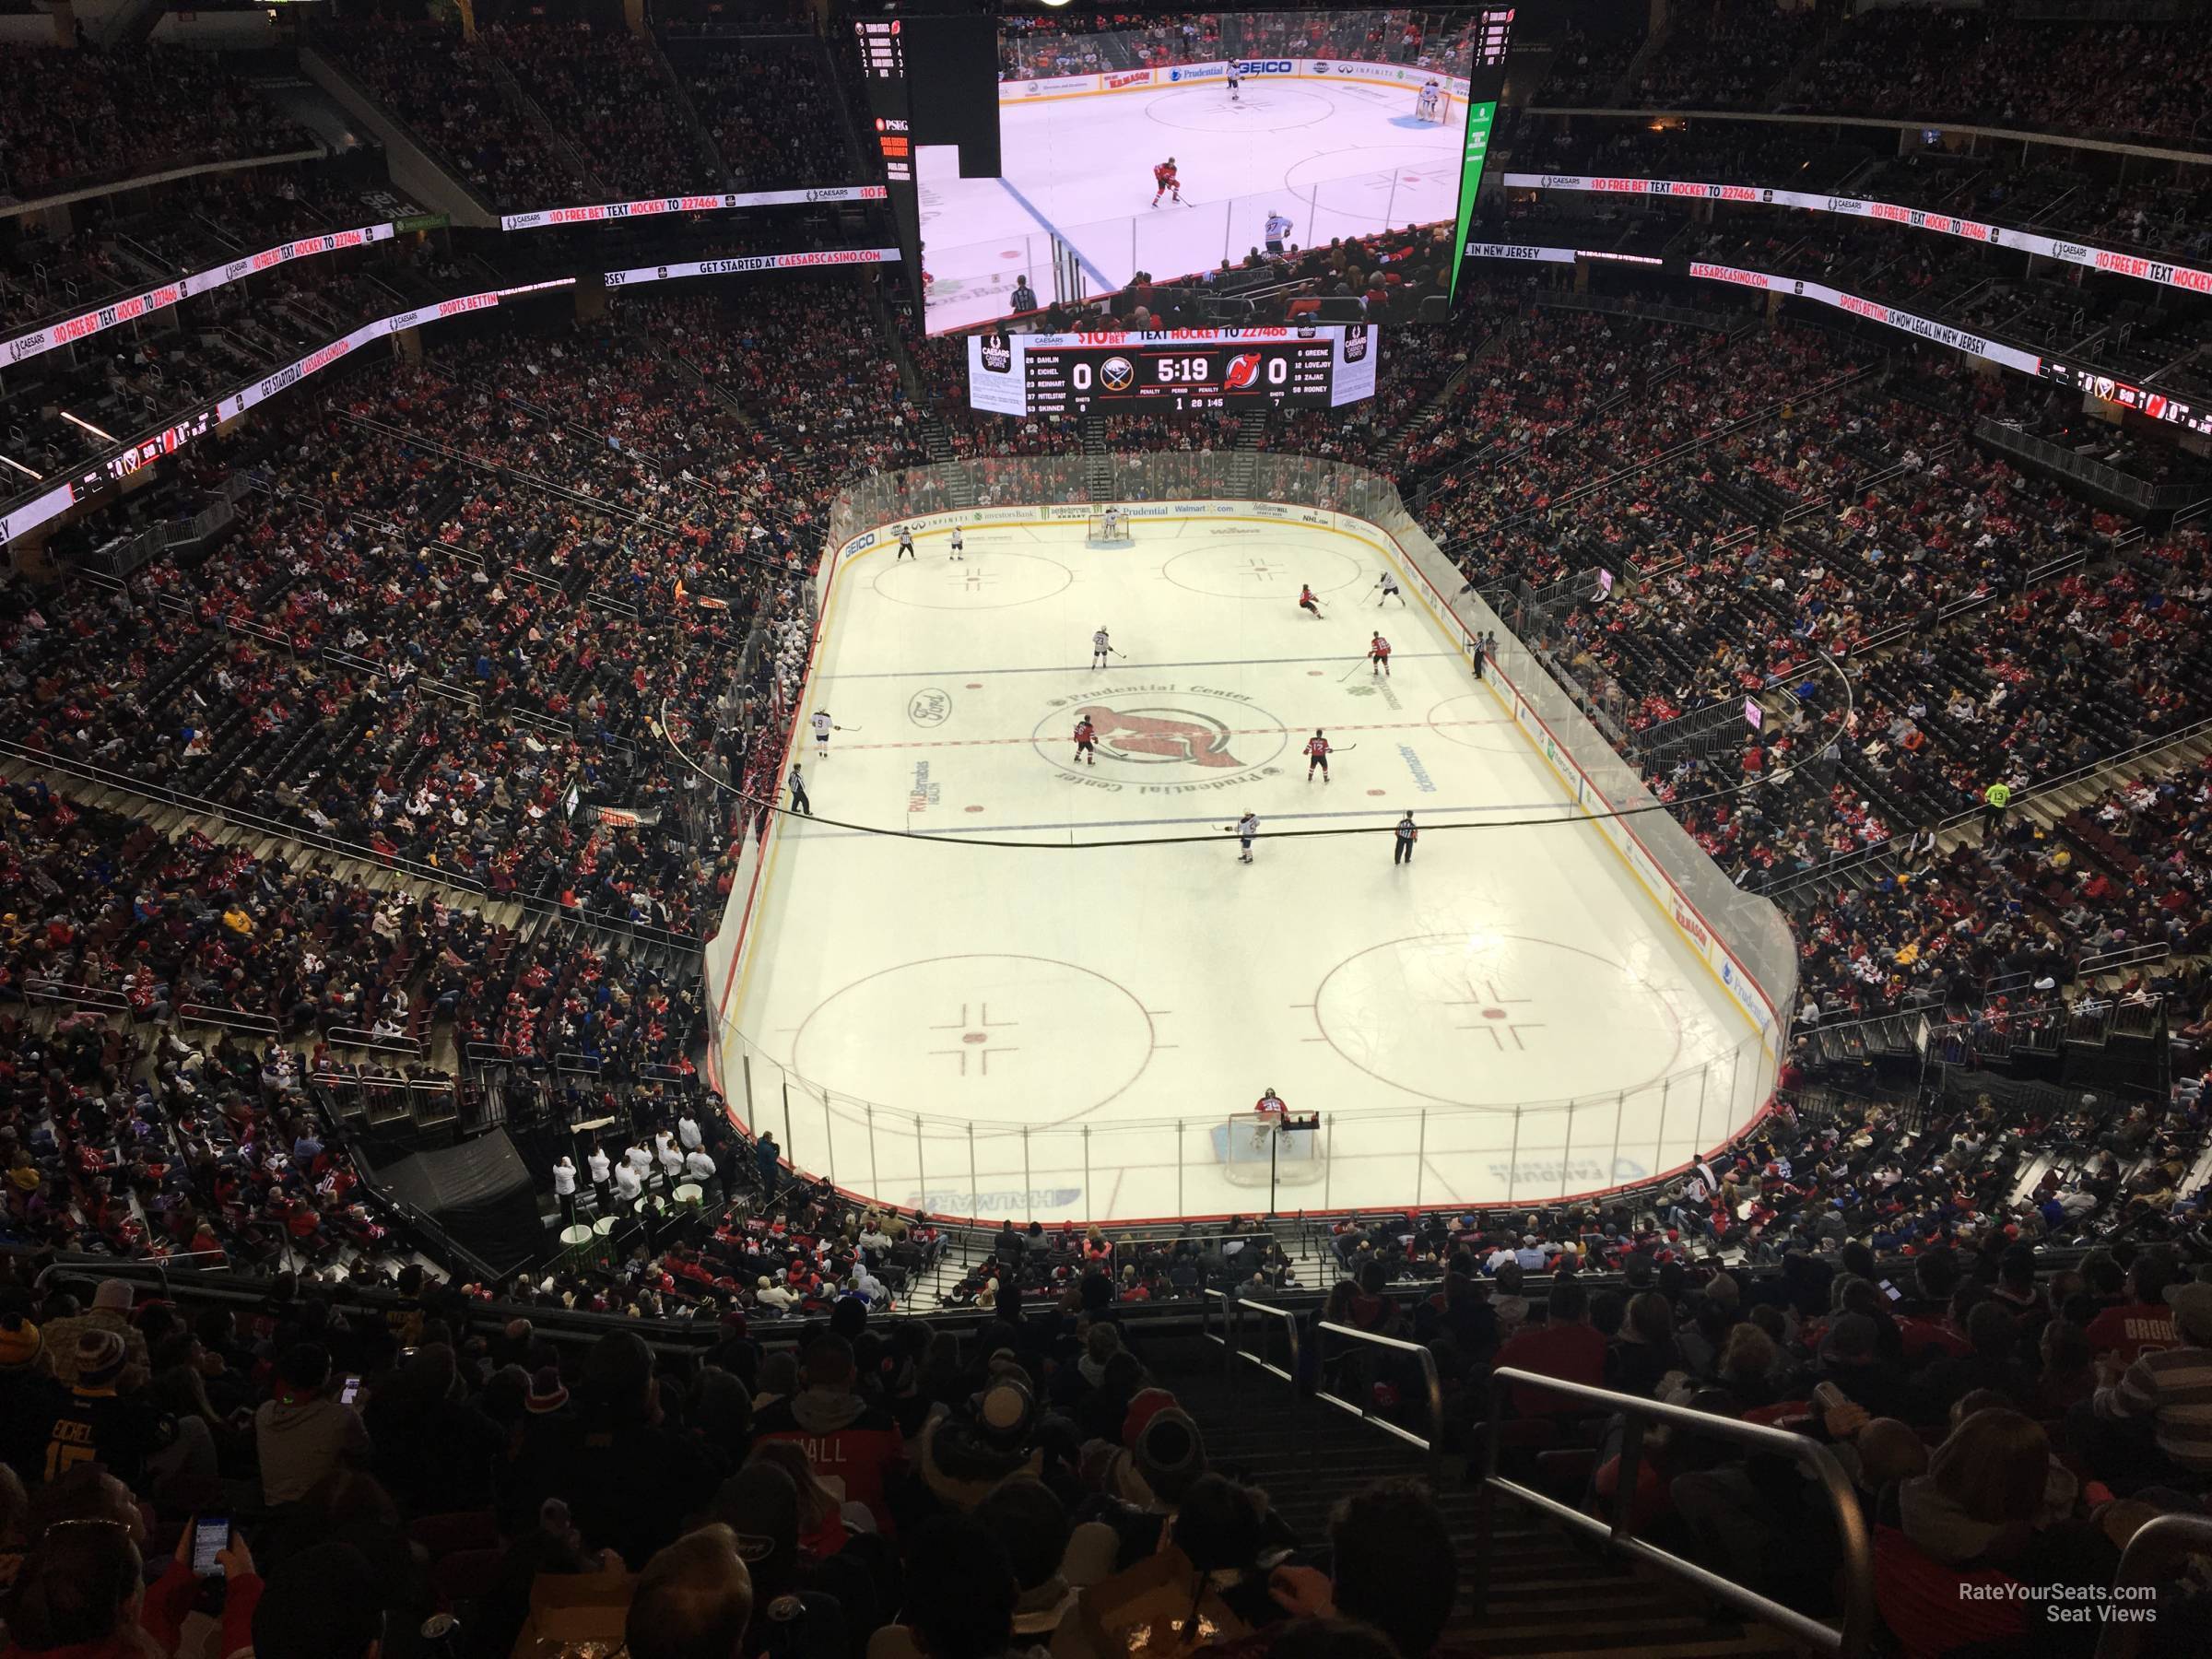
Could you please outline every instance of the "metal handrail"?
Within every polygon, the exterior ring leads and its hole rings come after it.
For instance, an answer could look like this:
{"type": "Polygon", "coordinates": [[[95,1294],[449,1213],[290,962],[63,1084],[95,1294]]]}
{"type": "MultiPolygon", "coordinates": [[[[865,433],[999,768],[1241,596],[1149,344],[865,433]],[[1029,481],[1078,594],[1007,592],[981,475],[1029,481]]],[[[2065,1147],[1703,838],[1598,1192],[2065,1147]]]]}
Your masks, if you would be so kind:
{"type": "Polygon", "coordinates": [[[1206,1340],[1218,1343],[1224,1348],[1224,1378],[1233,1375],[1235,1359],[1241,1359],[1268,1373],[1298,1386],[1300,1369],[1301,1337],[1298,1316],[1290,1311],[1208,1288],[1201,1300],[1201,1332],[1206,1340]],[[1288,1330],[1290,1369],[1287,1371],[1269,1362],[1263,1355],[1243,1353],[1239,1347],[1238,1324],[1241,1309],[1248,1307],[1283,1322],[1288,1330]],[[1211,1304],[1218,1301],[1223,1308],[1223,1335],[1216,1337],[1207,1327],[1206,1312],[1211,1304]]]}
{"type": "Polygon", "coordinates": [[[1316,1398],[1425,1452],[1432,1478],[1441,1453],[1445,1417],[1441,1378],[1432,1350],[1419,1344],[1326,1321],[1318,1322],[1316,1330],[1361,1343],[1415,1356],[1421,1371],[1430,1430],[1426,1439],[1371,1413],[1364,1403],[1347,1400],[1324,1389],[1317,1390],[1316,1398]]]}
{"type": "MultiPolygon", "coordinates": [[[[1298,1312],[1252,1298],[1207,1288],[1202,1302],[1202,1335],[1224,1347],[1224,1377],[1232,1375],[1238,1359],[1303,1391],[1303,1337],[1298,1312]],[[1284,1370],[1259,1354],[1242,1352],[1237,1330],[1241,1311],[1248,1309],[1281,1322],[1288,1333],[1289,1369],[1284,1370]],[[1218,1300],[1223,1311],[1223,1335],[1216,1336],[1206,1328],[1206,1309],[1218,1300]]],[[[1425,1437],[1372,1414],[1365,1405],[1315,1387],[1312,1397],[1420,1450],[1427,1455],[1432,1478],[1442,1450],[1444,1409],[1441,1379],[1434,1355],[1422,1345],[1322,1320],[1316,1323],[1314,1331],[1413,1356],[1421,1370],[1430,1431],[1425,1437]]]]}
{"type": "MultiPolygon", "coordinates": [[[[2199,1554],[2212,1551],[2212,1517],[2167,1512],[2155,1517],[2135,1532],[2124,1547],[2114,1575],[2114,1589],[2123,1590],[2150,1582],[2144,1558],[2151,1555],[2171,1541],[2177,1552],[2185,1550],[2199,1554]]],[[[2106,1619],[2093,1659],[2135,1659],[2153,1624],[2152,1618],[2106,1619]]],[[[2116,1605],[2125,1607],[2129,1603],[2115,1596],[2116,1605]]]]}
{"type": "MultiPolygon", "coordinates": [[[[1820,1653],[1855,1659],[1865,1653],[1876,1624],[1872,1550],[1867,1525],[1851,1482],[1830,1448],[1808,1437],[1508,1367],[1492,1372],[1485,1473],[1480,1487],[1480,1524],[1486,1543],[1492,1525],[1496,1495],[1507,1495],[1579,1535],[1725,1603],[1820,1653]],[[1631,1522],[1645,1429],[1656,1424],[1787,1457],[1818,1480],[1834,1513],[1845,1579],[1843,1623],[1840,1630],[1633,1535],[1631,1522]],[[1611,1520],[1604,1521],[1499,1474],[1500,1438],[1494,1426],[1503,1420],[1506,1386],[1537,1387],[1624,1419],[1611,1520]]],[[[1487,1547],[1477,1552],[1477,1608],[1487,1601],[1487,1547]]]]}

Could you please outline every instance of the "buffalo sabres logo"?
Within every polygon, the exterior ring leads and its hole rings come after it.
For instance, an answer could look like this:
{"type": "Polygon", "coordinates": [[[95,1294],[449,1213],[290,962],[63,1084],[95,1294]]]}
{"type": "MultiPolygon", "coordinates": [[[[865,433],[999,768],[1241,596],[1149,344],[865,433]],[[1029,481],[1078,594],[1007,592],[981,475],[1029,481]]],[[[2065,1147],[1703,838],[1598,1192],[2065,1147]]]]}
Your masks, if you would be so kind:
{"type": "Polygon", "coordinates": [[[1128,391],[1134,385],[1135,375],[1134,366],[1128,359],[1118,355],[1105,359],[1099,371],[1100,383],[1105,391],[1117,394],[1128,391]]]}

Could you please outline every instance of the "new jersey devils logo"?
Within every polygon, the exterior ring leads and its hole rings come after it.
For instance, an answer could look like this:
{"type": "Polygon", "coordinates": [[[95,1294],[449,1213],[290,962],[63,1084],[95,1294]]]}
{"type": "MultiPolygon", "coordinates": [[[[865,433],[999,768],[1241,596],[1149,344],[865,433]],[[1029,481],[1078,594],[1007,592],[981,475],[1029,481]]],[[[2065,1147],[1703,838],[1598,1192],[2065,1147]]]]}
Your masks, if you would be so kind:
{"type": "Polygon", "coordinates": [[[1241,765],[1230,751],[1230,731],[1220,724],[1173,712],[1159,714],[1143,712],[1123,712],[1096,704],[1084,706],[1078,717],[1094,723],[1100,747],[1109,753],[1129,759],[1191,761],[1206,768],[1232,768],[1241,765]]]}
{"type": "Polygon", "coordinates": [[[1226,367],[1224,377],[1224,390],[1233,392],[1250,389],[1257,383],[1260,372],[1261,356],[1256,352],[1242,352],[1232,357],[1226,367]]]}

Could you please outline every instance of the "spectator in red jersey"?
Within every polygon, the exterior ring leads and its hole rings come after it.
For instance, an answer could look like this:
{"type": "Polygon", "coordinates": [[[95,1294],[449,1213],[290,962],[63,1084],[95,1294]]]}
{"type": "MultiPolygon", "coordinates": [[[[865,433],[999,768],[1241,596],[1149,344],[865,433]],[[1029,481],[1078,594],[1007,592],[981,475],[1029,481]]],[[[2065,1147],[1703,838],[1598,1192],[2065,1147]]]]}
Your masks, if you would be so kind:
{"type": "Polygon", "coordinates": [[[2128,1298],[2123,1304],[2104,1310],[2089,1322],[2086,1335],[2095,1356],[2109,1356],[2123,1369],[2131,1365],[2144,1351],[2172,1347],[2177,1341],[2172,1311],[2165,1302],[2165,1289],[2179,1277],[2170,1258],[2157,1253],[2145,1253],[2131,1265],[2127,1278],[2128,1298]]]}
{"type": "MultiPolygon", "coordinates": [[[[1604,1386],[1607,1341],[1588,1321],[1588,1292],[1571,1276],[1556,1278],[1547,1300],[1546,1320],[1521,1330],[1499,1349],[1498,1365],[1531,1371],[1593,1387],[1604,1386]]],[[[1535,1417],[1583,1411],[1585,1406],[1566,1395],[1517,1383],[1512,1394],[1515,1416],[1535,1417]]]]}
{"type": "Polygon", "coordinates": [[[849,1500],[865,1505],[887,1535],[893,1529],[887,1496],[907,1467],[903,1439],[891,1414],[866,1402],[856,1390],[853,1348],[842,1336],[825,1335],[807,1347],[805,1388],[795,1396],[766,1406],[754,1418],[755,1440],[794,1440],[803,1446],[817,1475],[841,1477],[849,1500]]]}

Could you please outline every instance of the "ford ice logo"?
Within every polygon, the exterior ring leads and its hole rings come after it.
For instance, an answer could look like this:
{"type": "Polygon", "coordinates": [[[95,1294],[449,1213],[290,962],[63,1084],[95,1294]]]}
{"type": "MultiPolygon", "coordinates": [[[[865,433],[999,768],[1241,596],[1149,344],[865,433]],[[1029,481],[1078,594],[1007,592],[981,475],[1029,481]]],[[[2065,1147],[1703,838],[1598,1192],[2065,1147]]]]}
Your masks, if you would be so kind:
{"type": "Polygon", "coordinates": [[[1126,358],[1116,356],[1107,359],[1101,365],[1099,372],[1100,385],[1111,394],[1127,392],[1132,387],[1135,377],[1133,364],[1126,358]]]}

